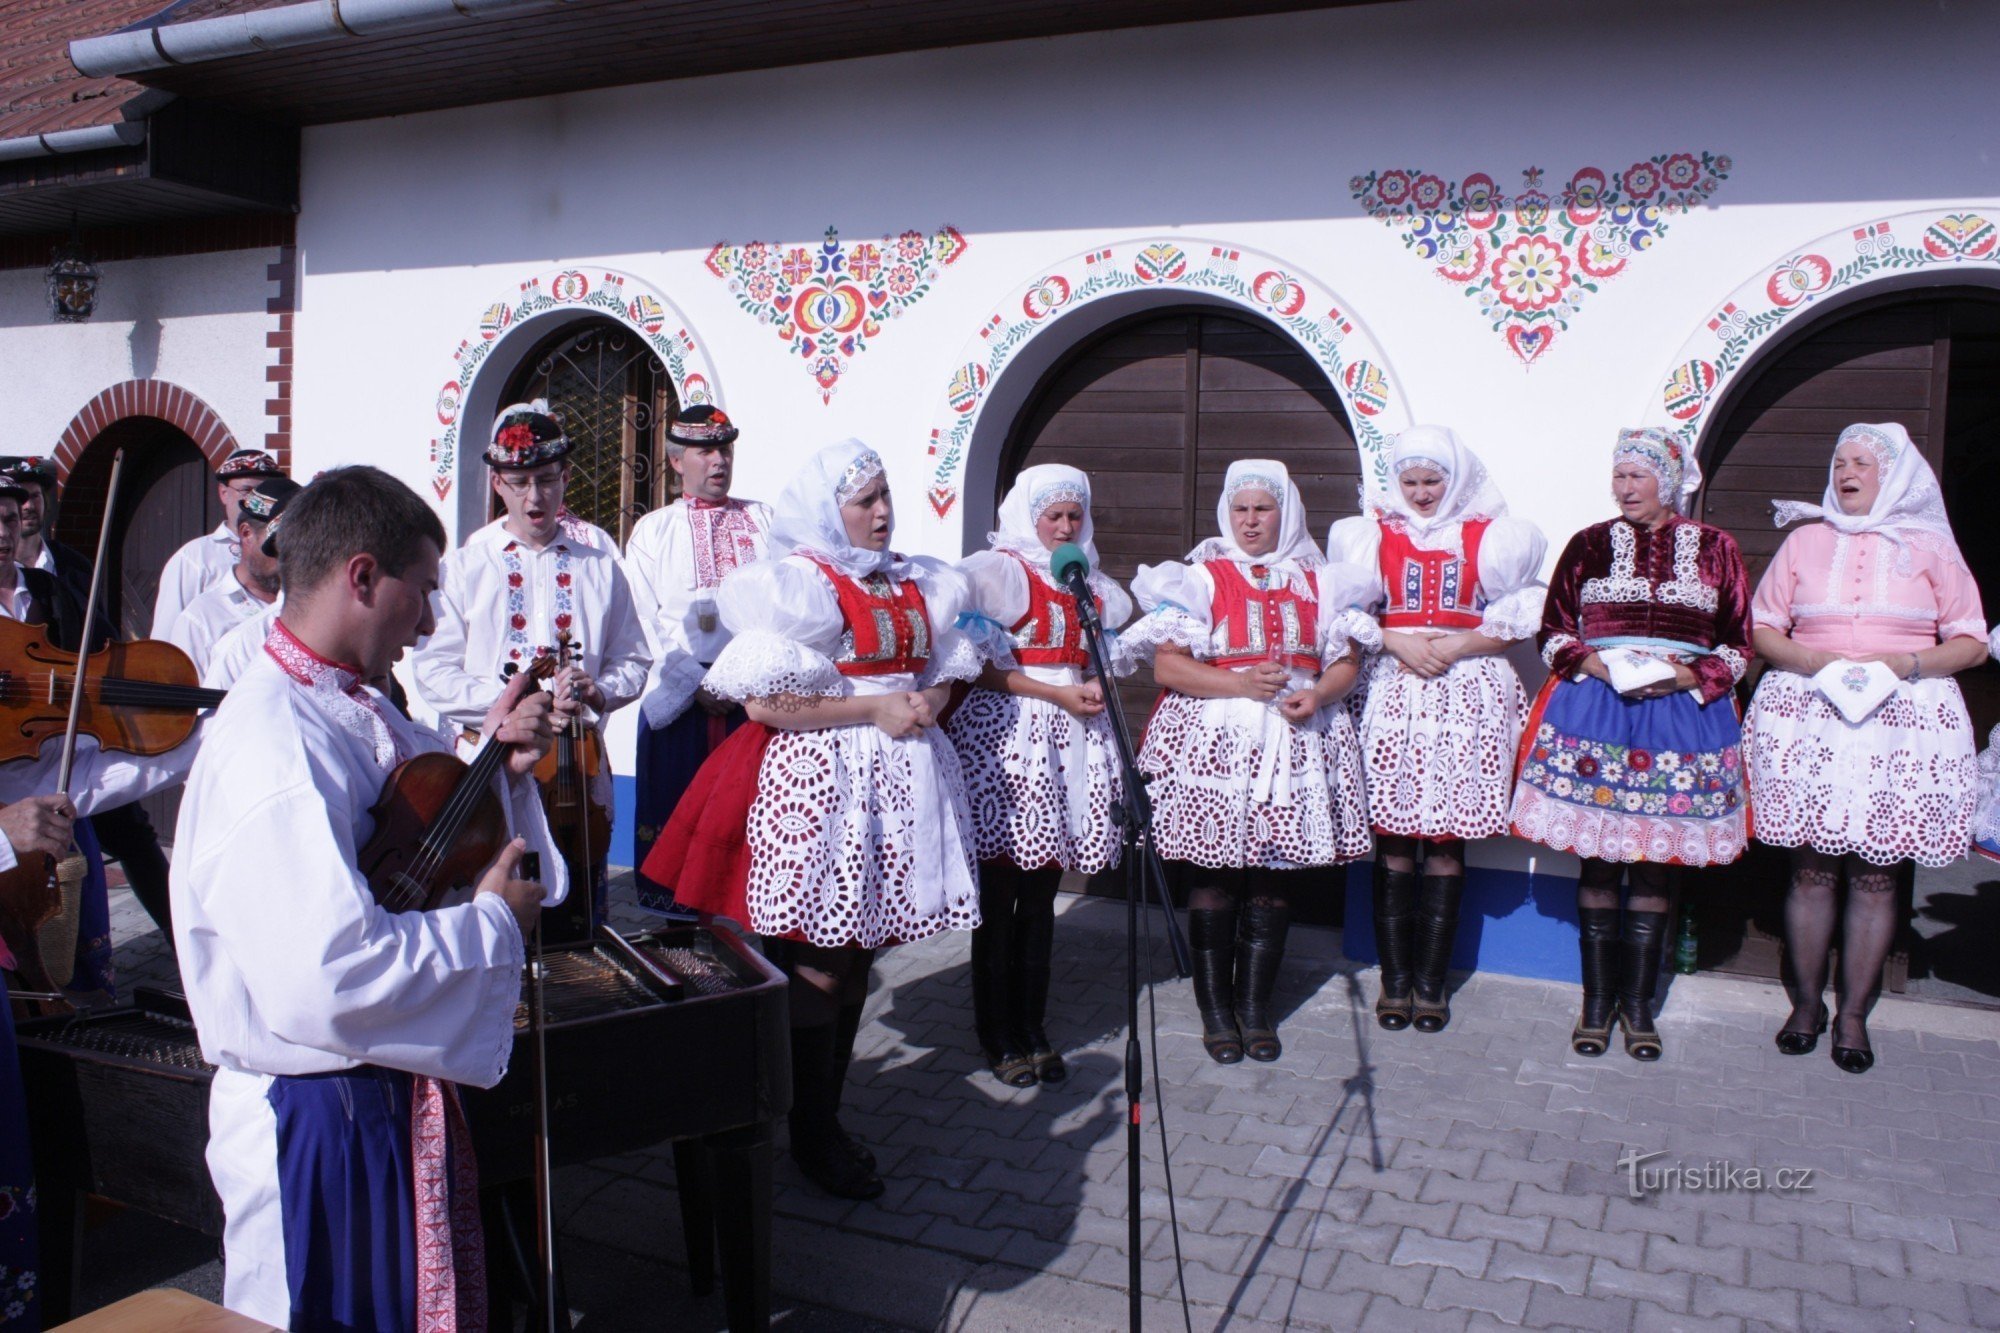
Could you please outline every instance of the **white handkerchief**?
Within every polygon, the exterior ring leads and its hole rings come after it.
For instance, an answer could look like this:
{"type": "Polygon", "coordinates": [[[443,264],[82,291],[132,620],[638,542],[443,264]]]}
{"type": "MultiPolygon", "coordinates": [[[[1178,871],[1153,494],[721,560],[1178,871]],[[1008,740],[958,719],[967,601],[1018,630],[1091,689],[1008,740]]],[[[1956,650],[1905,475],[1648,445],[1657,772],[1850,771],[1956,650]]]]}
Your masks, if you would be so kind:
{"type": "Polygon", "coordinates": [[[1811,680],[1816,689],[1825,696],[1850,724],[1859,724],[1894,693],[1899,682],[1893,671],[1881,661],[1863,662],[1835,660],[1814,675],[1811,680]]]}
{"type": "Polygon", "coordinates": [[[1673,664],[1667,661],[1633,649],[1613,647],[1599,650],[1599,657],[1607,669],[1612,687],[1621,694],[1626,694],[1650,684],[1673,679],[1675,674],[1673,664]]]}

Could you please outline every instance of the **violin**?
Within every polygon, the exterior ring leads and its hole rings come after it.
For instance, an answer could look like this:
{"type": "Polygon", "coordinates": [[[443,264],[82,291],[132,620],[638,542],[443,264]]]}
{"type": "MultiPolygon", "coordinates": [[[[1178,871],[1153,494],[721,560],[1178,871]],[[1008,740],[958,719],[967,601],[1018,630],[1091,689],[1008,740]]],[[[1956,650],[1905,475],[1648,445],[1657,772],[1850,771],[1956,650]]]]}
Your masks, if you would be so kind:
{"type": "MultiPolygon", "coordinates": [[[[491,784],[512,746],[489,737],[469,764],[450,753],[428,752],[406,761],[392,771],[371,813],[375,821],[374,832],[358,854],[358,865],[380,905],[392,912],[436,909],[451,889],[471,884],[510,840],[506,817],[491,784]]],[[[525,669],[532,681],[547,680],[556,670],[554,659],[543,655],[525,669]]]]}
{"type": "MultiPolygon", "coordinates": [[[[596,856],[608,848],[611,830],[611,813],[591,795],[592,780],[603,770],[604,752],[602,736],[578,713],[557,734],[556,744],[538,763],[533,773],[541,787],[552,836],[577,869],[571,881],[588,883],[596,856]]],[[[557,668],[576,666],[581,656],[566,632],[558,638],[557,668]]]]}
{"type": "MultiPolygon", "coordinates": [[[[84,684],[76,719],[78,734],[91,736],[102,749],[146,756],[163,754],[188,740],[202,711],[219,705],[225,691],[200,688],[193,661],[175,645],[159,640],[111,643],[84,657],[84,684]]],[[[52,645],[47,627],[0,618],[0,761],[35,758],[46,741],[65,735],[76,694],[78,654],[52,645]]]]}

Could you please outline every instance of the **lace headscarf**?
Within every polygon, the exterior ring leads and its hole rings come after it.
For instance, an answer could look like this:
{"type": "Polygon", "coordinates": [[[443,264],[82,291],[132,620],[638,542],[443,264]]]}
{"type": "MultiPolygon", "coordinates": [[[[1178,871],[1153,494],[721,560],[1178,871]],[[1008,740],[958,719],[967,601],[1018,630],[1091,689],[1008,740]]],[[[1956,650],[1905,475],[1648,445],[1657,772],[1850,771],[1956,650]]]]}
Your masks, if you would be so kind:
{"type": "Polygon", "coordinates": [[[1251,459],[1234,461],[1228,469],[1216,512],[1219,536],[1206,539],[1187,555],[1189,563],[1224,558],[1242,564],[1262,564],[1291,581],[1324,562],[1311,536],[1303,502],[1284,465],[1274,460],[1251,459]],[[1282,518],[1276,547],[1264,555],[1253,556],[1243,551],[1236,541],[1230,519],[1230,507],[1237,494],[1247,490],[1261,490],[1278,500],[1282,518]]]}
{"type": "Polygon", "coordinates": [[[1462,519],[1495,519],[1507,514],[1507,505],[1480,459],[1447,427],[1419,425],[1408,428],[1397,436],[1391,458],[1391,478],[1385,490],[1373,482],[1364,483],[1362,498],[1364,511],[1372,510],[1381,516],[1400,518],[1418,537],[1462,519]],[[1421,466],[1433,468],[1446,478],[1446,489],[1429,517],[1418,516],[1410,507],[1397,481],[1405,470],[1421,466]]]}
{"type": "Polygon", "coordinates": [[[1660,428],[1621,428],[1611,462],[1614,469],[1621,463],[1636,463],[1655,476],[1661,502],[1680,514],[1687,515],[1703,478],[1698,463],[1679,441],[1660,428]]]}
{"type": "Polygon", "coordinates": [[[1848,514],[1840,505],[1831,460],[1827,485],[1820,504],[1773,499],[1775,524],[1781,527],[1803,518],[1816,518],[1842,533],[1878,532],[1898,547],[1897,573],[1907,576],[1913,572],[1912,547],[1945,554],[1954,561],[1964,563],[1951,529],[1937,477],[1903,426],[1896,423],[1852,424],[1839,435],[1835,449],[1854,443],[1866,449],[1876,461],[1881,487],[1867,514],[1848,514]]]}
{"type": "Polygon", "coordinates": [[[1040,518],[1052,505],[1068,502],[1080,505],[1083,519],[1074,543],[1082,549],[1094,573],[1099,568],[1090,503],[1090,483],[1087,475],[1079,469],[1055,463],[1028,467],[1019,474],[998,509],[997,530],[988,535],[990,548],[1015,554],[1045,574],[1050,570],[1051,549],[1044,547],[1036,529],[1040,518]]]}
{"type": "Polygon", "coordinates": [[[841,507],[862,492],[873,479],[885,474],[882,458],[863,442],[852,438],[822,447],[803,464],[781,494],[775,506],[772,554],[793,553],[812,556],[856,579],[877,571],[897,575],[906,563],[890,550],[872,551],[850,544],[841,507]]]}

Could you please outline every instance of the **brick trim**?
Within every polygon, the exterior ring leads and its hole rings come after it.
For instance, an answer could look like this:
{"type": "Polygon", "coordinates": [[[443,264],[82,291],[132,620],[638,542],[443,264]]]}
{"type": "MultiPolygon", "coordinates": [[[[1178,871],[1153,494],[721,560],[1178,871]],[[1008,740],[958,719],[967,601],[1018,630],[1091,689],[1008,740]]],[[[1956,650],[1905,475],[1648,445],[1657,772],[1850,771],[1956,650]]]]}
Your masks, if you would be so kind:
{"type": "Polygon", "coordinates": [[[66,483],[72,468],[92,441],[111,424],[130,417],[152,417],[173,425],[197,444],[212,465],[218,465],[239,446],[221,418],[201,399],[181,387],[158,379],[135,379],[116,384],[98,394],[80,411],[65,430],[55,451],[54,460],[60,481],[66,483]]]}
{"type": "Polygon", "coordinates": [[[264,372],[269,394],[265,406],[266,414],[274,420],[273,428],[265,434],[263,447],[289,472],[291,465],[290,449],[292,416],[293,322],[296,306],[298,270],[296,245],[287,244],[279,248],[276,260],[267,266],[267,277],[274,285],[273,293],[267,300],[267,313],[274,318],[265,338],[270,359],[264,372]]]}

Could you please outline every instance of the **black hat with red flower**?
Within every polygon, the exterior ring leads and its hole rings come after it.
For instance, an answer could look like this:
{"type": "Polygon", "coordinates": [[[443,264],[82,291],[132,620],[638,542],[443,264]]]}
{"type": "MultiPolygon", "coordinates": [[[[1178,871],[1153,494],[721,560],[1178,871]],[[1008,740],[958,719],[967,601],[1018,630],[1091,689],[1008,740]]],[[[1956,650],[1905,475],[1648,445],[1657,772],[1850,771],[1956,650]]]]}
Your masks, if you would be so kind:
{"type": "Polygon", "coordinates": [[[52,461],[45,457],[33,456],[0,457],[0,477],[16,486],[35,485],[45,489],[54,489],[57,484],[57,474],[52,461]]]}
{"type": "Polygon", "coordinates": [[[711,405],[703,404],[681,409],[668,424],[666,433],[669,444],[684,446],[715,447],[731,444],[739,437],[739,429],[722,410],[711,405]]]}
{"type": "Polygon", "coordinates": [[[573,447],[545,398],[504,408],[496,419],[491,442],[484,455],[490,467],[501,470],[526,470],[567,457],[573,447]]]}
{"type": "Polygon", "coordinates": [[[281,478],[287,475],[274,456],[266,451],[245,448],[233,451],[216,469],[214,475],[217,483],[226,483],[241,478],[281,478]]]}

